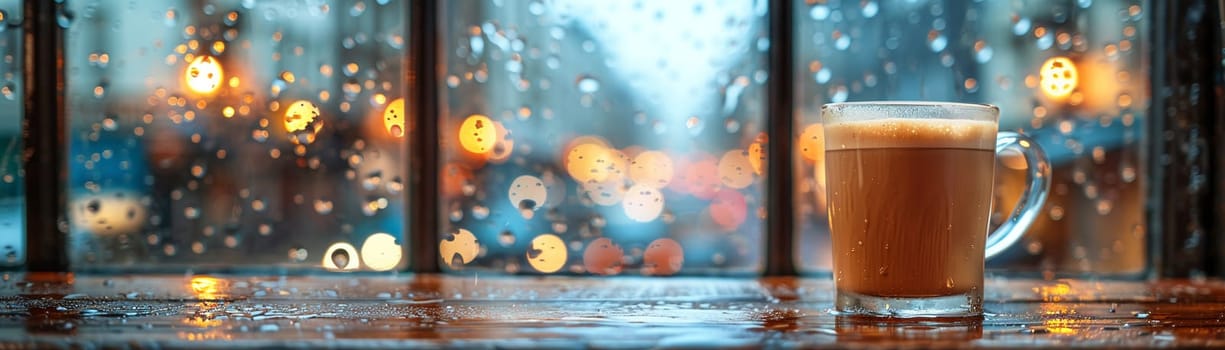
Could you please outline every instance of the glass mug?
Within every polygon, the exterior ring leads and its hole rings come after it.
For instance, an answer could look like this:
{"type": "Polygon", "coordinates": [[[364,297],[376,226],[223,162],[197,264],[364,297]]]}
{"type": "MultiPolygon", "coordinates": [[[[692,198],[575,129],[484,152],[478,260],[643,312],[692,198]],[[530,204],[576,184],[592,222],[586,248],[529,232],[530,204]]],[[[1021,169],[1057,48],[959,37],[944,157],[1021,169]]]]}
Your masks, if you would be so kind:
{"type": "Polygon", "coordinates": [[[1050,167],[1043,151],[1029,137],[1013,132],[997,132],[999,108],[989,105],[929,102],[857,102],[825,104],[822,108],[826,149],[826,174],[829,223],[831,232],[837,312],[852,314],[900,317],[964,317],[981,316],[985,261],[1017,241],[1039,213],[1049,190],[1050,167]],[[1028,184],[1012,215],[993,232],[988,233],[993,192],[996,155],[1010,149],[1019,151],[1026,161],[1028,184]]]}

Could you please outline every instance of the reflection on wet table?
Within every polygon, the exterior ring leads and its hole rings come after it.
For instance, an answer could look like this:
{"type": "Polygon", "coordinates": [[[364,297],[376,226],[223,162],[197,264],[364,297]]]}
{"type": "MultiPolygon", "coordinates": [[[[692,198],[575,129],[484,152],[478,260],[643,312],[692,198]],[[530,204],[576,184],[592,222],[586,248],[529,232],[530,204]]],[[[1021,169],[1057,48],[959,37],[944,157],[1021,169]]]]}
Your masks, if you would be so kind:
{"type": "Polygon", "coordinates": [[[830,345],[910,347],[1087,345],[1145,347],[1175,345],[1222,346],[1225,333],[1225,284],[1218,281],[1184,281],[1136,282],[1069,280],[987,280],[986,316],[981,319],[905,321],[844,316],[832,313],[832,283],[823,279],[791,278],[737,279],[631,277],[607,279],[560,277],[541,278],[427,275],[316,277],[183,275],[83,276],[10,274],[0,285],[0,340],[19,345],[57,346],[61,345],[211,347],[288,345],[366,347],[433,346],[568,347],[709,347],[830,345]]]}

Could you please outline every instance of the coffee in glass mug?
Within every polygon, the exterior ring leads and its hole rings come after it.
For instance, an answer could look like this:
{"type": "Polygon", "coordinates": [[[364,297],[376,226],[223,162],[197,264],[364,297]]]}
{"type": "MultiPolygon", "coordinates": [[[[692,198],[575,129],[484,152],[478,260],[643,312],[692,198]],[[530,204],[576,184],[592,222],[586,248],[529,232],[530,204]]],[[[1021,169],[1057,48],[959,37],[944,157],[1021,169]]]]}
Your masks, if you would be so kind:
{"type": "Polygon", "coordinates": [[[998,132],[998,107],[988,105],[924,102],[856,102],[823,105],[826,158],[827,197],[838,311],[845,313],[900,317],[956,317],[981,315],[985,260],[1015,242],[1032,222],[1045,199],[1048,187],[1049,165],[1038,144],[1015,132],[998,132]],[[1029,184],[1015,212],[994,233],[988,234],[996,154],[1008,149],[1019,150],[1029,166],[1029,184]]]}

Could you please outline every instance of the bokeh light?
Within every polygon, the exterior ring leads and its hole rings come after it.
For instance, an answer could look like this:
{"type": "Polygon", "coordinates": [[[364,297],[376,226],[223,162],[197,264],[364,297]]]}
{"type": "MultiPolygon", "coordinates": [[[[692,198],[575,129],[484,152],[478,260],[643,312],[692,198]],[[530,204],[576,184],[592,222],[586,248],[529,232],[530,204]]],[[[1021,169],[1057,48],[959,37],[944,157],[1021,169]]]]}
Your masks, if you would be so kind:
{"type": "Polygon", "coordinates": [[[553,273],[562,269],[566,263],[568,258],[568,249],[564,241],[556,235],[552,234],[541,234],[533,239],[526,256],[530,266],[541,273],[553,273]]]}
{"type": "Polygon", "coordinates": [[[389,135],[397,138],[402,137],[406,134],[405,123],[406,110],[405,109],[405,102],[403,98],[398,98],[386,105],[383,114],[383,120],[385,128],[389,135]]]}
{"type": "Polygon", "coordinates": [[[462,148],[469,152],[477,154],[485,154],[491,151],[497,140],[497,132],[492,120],[485,116],[477,114],[470,116],[464,120],[459,129],[459,133],[458,137],[462,148]]]}
{"type": "Polygon", "coordinates": [[[642,274],[647,275],[667,276],[675,274],[681,270],[684,264],[684,252],[682,246],[676,241],[670,238],[661,238],[651,242],[643,254],[643,261],[642,274]]]}
{"type": "Polygon", "coordinates": [[[819,123],[815,123],[807,126],[803,131],[797,141],[797,146],[803,159],[809,162],[816,162],[823,159],[825,148],[823,136],[823,125],[819,123]]]}
{"type": "Polygon", "coordinates": [[[646,151],[636,155],[630,165],[629,172],[630,178],[635,184],[649,186],[658,189],[664,188],[671,182],[674,175],[674,169],[672,159],[665,153],[658,151],[646,151]]]}
{"type": "Polygon", "coordinates": [[[1078,86],[1079,78],[1077,67],[1070,59],[1060,56],[1047,59],[1042,65],[1039,73],[1040,77],[1040,85],[1041,89],[1046,96],[1057,99],[1061,99],[1070,95],[1078,86]]]}
{"type": "Polygon", "coordinates": [[[759,175],[763,175],[764,173],[766,162],[766,156],[765,145],[761,142],[754,142],[748,146],[748,160],[755,174],[759,175]]]}
{"type": "Polygon", "coordinates": [[[508,198],[512,205],[519,209],[522,214],[525,218],[530,219],[533,212],[542,208],[548,199],[548,190],[545,186],[543,180],[537,177],[529,175],[524,175],[516,178],[512,183],[508,191],[508,198]]]}
{"type": "Polygon", "coordinates": [[[480,251],[480,246],[476,237],[472,232],[462,228],[446,236],[439,244],[439,248],[440,256],[445,264],[451,268],[458,269],[464,265],[470,263],[476,258],[480,251]]]}
{"type": "Polygon", "coordinates": [[[682,164],[682,174],[678,182],[676,182],[683,193],[689,194],[697,198],[707,200],[712,199],[722,185],[722,181],[719,177],[719,171],[717,160],[712,156],[703,152],[699,152],[686,159],[682,164]]]}
{"type": "Polygon", "coordinates": [[[800,154],[805,163],[812,164],[813,174],[816,183],[814,188],[810,188],[810,191],[816,204],[816,212],[822,213],[826,211],[826,199],[825,146],[823,124],[817,123],[807,125],[796,142],[800,154]]]}
{"type": "Polygon", "coordinates": [[[569,161],[568,157],[576,146],[587,144],[594,144],[604,148],[608,148],[612,147],[608,141],[602,137],[597,135],[582,135],[573,138],[568,141],[560,154],[562,163],[564,166],[568,166],[569,161]]]}
{"type": "Polygon", "coordinates": [[[308,145],[314,142],[318,133],[323,127],[323,120],[321,117],[319,108],[313,103],[305,100],[300,100],[292,103],[288,106],[284,114],[284,123],[285,129],[289,134],[292,141],[297,144],[308,145]]]}
{"type": "Polygon", "coordinates": [[[363,244],[361,248],[361,257],[367,268],[376,271],[388,271],[398,266],[402,259],[403,249],[398,243],[395,237],[386,233],[375,233],[368,237],[363,244]]]}
{"type": "Polygon", "coordinates": [[[147,210],[138,197],[128,192],[115,192],[87,196],[76,199],[72,205],[69,214],[78,228],[94,235],[105,236],[138,233],[144,225],[147,215],[147,210]]]}
{"type": "Polygon", "coordinates": [[[607,238],[602,237],[594,240],[589,243],[584,251],[583,258],[584,268],[590,273],[600,275],[614,275],[619,274],[622,270],[622,262],[624,255],[623,249],[607,238]]]}
{"type": "Polygon", "coordinates": [[[605,146],[595,143],[586,143],[577,145],[567,153],[567,162],[566,167],[569,175],[579,183],[595,183],[607,180],[612,170],[614,156],[605,146]]]}
{"type": "Polygon", "coordinates": [[[752,184],[754,177],[752,168],[746,151],[738,150],[732,150],[725,153],[720,159],[718,166],[718,176],[723,185],[736,189],[742,189],[747,187],[752,184]]]}
{"type": "Polygon", "coordinates": [[[725,189],[718,192],[712,200],[709,211],[712,220],[722,228],[729,231],[737,229],[747,218],[747,204],[744,195],[737,191],[725,189]]]}
{"type": "Polygon", "coordinates": [[[332,244],[325,252],[322,258],[322,267],[328,270],[335,271],[347,271],[358,270],[360,267],[359,251],[353,245],[346,242],[338,242],[332,244]]]}
{"type": "Polygon", "coordinates": [[[189,89],[198,93],[210,94],[217,90],[223,80],[223,69],[220,63],[213,57],[206,55],[199,55],[187,65],[184,71],[184,80],[189,89]]]}
{"type": "Polygon", "coordinates": [[[639,222],[649,222],[654,220],[659,217],[663,210],[665,203],[663,195],[658,189],[644,184],[635,184],[627,190],[623,200],[623,206],[625,214],[632,220],[639,222]]]}

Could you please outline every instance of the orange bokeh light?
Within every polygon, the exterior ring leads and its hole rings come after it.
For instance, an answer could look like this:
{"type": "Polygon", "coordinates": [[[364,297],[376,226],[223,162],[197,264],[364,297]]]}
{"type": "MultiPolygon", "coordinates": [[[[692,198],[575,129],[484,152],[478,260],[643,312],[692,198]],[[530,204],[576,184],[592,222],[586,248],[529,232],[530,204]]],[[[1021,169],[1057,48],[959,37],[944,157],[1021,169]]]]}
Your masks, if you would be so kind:
{"type": "Polygon", "coordinates": [[[405,102],[403,98],[397,98],[387,105],[383,114],[384,126],[387,132],[392,136],[398,138],[402,137],[408,132],[405,128],[405,118],[406,114],[405,107],[405,102]]]}
{"type": "Polygon", "coordinates": [[[802,133],[796,143],[800,153],[806,161],[813,162],[823,159],[824,153],[823,125],[818,123],[807,126],[802,133]]]}
{"type": "Polygon", "coordinates": [[[213,92],[222,84],[223,78],[223,69],[220,63],[213,57],[206,55],[201,55],[196,57],[186,68],[184,72],[185,83],[189,89],[198,93],[208,94],[213,92]]]}
{"type": "Polygon", "coordinates": [[[580,183],[594,183],[606,181],[614,169],[611,166],[616,156],[602,145],[595,143],[586,143],[575,146],[567,154],[566,170],[571,177],[580,183]]]}
{"type": "Polygon", "coordinates": [[[1039,85],[1044,94],[1051,98],[1062,99],[1068,96],[1078,87],[1079,74],[1076,66],[1070,59],[1060,56],[1049,58],[1044,62],[1039,72],[1040,80],[1039,85]]]}
{"type": "Polygon", "coordinates": [[[492,150],[497,139],[497,132],[492,120],[485,116],[480,114],[470,116],[463,121],[459,129],[459,139],[461,147],[470,152],[478,154],[486,154],[492,150]]]}
{"type": "Polygon", "coordinates": [[[737,191],[726,189],[722,189],[714,197],[710,206],[709,214],[714,222],[722,228],[729,231],[737,229],[747,218],[747,204],[744,195],[737,191]]]}
{"type": "Polygon", "coordinates": [[[699,152],[685,159],[683,158],[679,167],[680,171],[677,178],[669,186],[678,192],[689,194],[700,199],[711,200],[722,187],[722,182],[718,175],[718,160],[707,153],[699,152]]]}
{"type": "Polygon", "coordinates": [[[764,142],[759,141],[751,144],[748,148],[748,157],[750,165],[755,173],[763,176],[766,164],[766,151],[764,142]]]}

